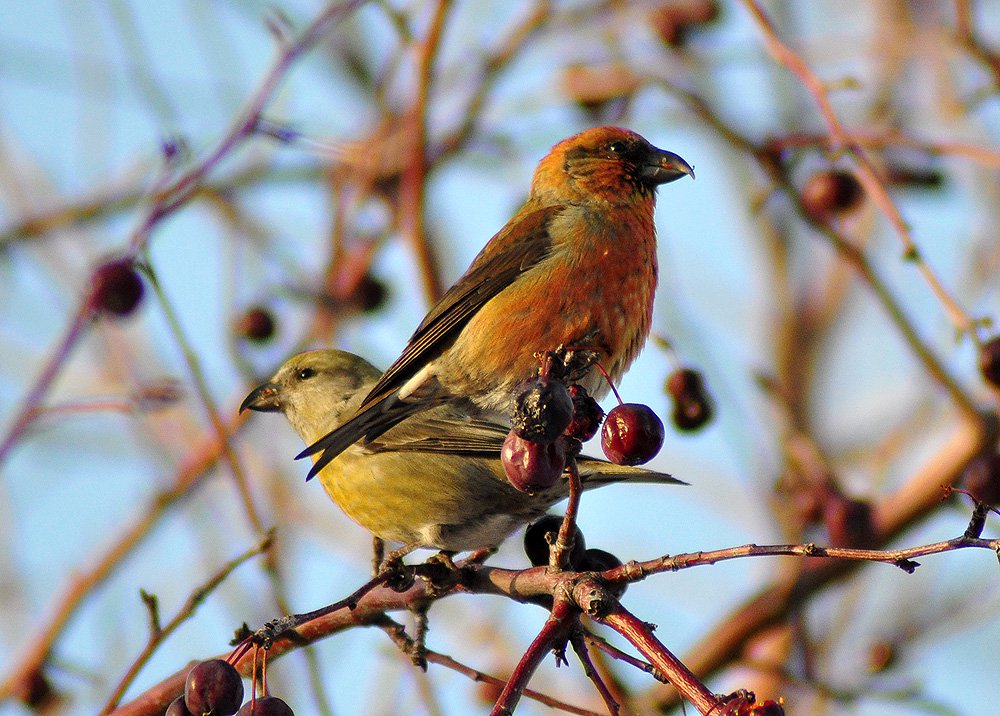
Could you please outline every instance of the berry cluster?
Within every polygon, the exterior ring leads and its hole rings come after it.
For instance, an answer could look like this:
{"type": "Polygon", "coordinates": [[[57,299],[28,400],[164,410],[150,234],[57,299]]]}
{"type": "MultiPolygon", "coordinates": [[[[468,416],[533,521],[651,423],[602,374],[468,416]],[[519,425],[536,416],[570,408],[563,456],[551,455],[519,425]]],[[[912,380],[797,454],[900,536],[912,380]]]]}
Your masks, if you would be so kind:
{"type": "Polygon", "coordinates": [[[260,716],[294,716],[292,709],[280,698],[268,695],[252,698],[241,706],[244,694],[242,679],[232,664],[222,659],[214,659],[201,662],[192,667],[187,676],[184,695],[177,698],[167,708],[164,716],[260,716]]]}
{"type": "Polygon", "coordinates": [[[609,460],[620,465],[638,465],[649,461],[658,453],[663,444],[664,430],[662,422],[648,406],[640,404],[619,404],[605,416],[603,410],[581,385],[570,383],[567,375],[573,372],[559,364],[548,354],[537,376],[521,385],[516,394],[511,422],[512,428],[503,445],[501,456],[508,480],[516,488],[529,494],[554,486],[563,473],[568,455],[577,453],[582,443],[596,435],[603,419],[602,447],[609,460]]]}

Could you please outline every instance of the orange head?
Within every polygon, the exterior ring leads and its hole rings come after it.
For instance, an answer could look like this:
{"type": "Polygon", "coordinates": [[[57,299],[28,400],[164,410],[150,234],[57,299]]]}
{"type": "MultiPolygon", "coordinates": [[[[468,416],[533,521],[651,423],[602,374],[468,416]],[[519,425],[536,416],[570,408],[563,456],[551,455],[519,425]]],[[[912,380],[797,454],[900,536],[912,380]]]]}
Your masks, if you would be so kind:
{"type": "Polygon", "coordinates": [[[532,183],[531,196],[545,204],[560,203],[575,203],[583,198],[590,202],[596,198],[612,204],[633,203],[638,198],[653,198],[657,186],[687,176],[695,176],[692,167],[678,155],[655,147],[637,133],[621,127],[598,127],[586,130],[559,142],[538,165],[532,183]]]}

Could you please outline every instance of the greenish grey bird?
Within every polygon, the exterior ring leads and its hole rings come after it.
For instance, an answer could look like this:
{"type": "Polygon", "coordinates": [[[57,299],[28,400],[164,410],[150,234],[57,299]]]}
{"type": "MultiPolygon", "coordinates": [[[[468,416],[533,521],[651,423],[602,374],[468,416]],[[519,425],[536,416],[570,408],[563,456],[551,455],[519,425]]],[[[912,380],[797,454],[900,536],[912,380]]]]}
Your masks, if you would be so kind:
{"type": "MultiPolygon", "coordinates": [[[[323,467],[317,476],[329,497],[354,521],[383,540],[455,552],[495,547],[518,528],[545,514],[550,506],[568,496],[568,481],[562,478],[552,487],[531,495],[518,491],[507,481],[499,453],[510,428],[470,417],[452,404],[426,410],[399,423],[372,441],[352,445],[323,467]]],[[[344,351],[325,349],[297,354],[283,364],[270,381],[252,390],[239,409],[283,413],[306,444],[311,444],[350,418],[381,376],[381,372],[363,358],[344,351]]],[[[584,491],[622,481],[667,484],[685,484],[669,475],[636,467],[620,466],[601,460],[582,456],[577,460],[584,491]]]]}

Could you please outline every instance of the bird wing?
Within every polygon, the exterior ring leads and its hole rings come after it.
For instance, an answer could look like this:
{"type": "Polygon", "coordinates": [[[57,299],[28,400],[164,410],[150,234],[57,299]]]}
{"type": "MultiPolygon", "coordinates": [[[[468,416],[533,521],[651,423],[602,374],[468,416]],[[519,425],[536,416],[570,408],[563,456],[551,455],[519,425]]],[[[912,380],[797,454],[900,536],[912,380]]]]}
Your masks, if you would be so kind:
{"type": "Polygon", "coordinates": [[[417,418],[394,428],[383,436],[365,446],[374,452],[415,452],[457,454],[465,456],[497,459],[510,428],[496,423],[474,419],[458,421],[451,419],[417,418]]]}
{"type": "Polygon", "coordinates": [[[564,206],[557,205],[526,212],[522,218],[516,217],[490,240],[458,282],[452,286],[431,310],[418,327],[400,356],[385,372],[359,407],[358,412],[397,390],[424,366],[444,351],[470,319],[491,299],[507,287],[520,275],[546,258],[551,250],[552,242],[549,230],[552,219],[563,210],[564,206]]]}

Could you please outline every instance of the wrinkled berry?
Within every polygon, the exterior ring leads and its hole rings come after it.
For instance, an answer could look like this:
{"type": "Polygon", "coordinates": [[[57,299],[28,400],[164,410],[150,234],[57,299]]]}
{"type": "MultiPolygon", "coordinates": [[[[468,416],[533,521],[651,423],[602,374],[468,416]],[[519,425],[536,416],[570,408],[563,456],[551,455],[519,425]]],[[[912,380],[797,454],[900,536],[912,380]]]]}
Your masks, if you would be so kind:
{"type": "Polygon", "coordinates": [[[561,440],[546,444],[525,439],[519,436],[515,431],[511,430],[502,447],[501,458],[508,480],[516,489],[530,494],[552,486],[559,480],[565,466],[565,448],[561,440]]]}
{"type": "Polygon", "coordinates": [[[551,443],[561,436],[570,424],[573,416],[573,401],[567,388],[561,382],[543,375],[525,382],[516,394],[511,424],[514,431],[522,438],[542,443],[551,443]]]}
{"type": "MultiPolygon", "coordinates": [[[[533,566],[549,565],[550,545],[555,543],[564,517],[555,515],[545,515],[529,525],[525,532],[524,539],[524,550],[533,566]]],[[[573,546],[568,555],[567,564],[570,569],[576,569],[584,555],[586,548],[585,538],[579,527],[574,525],[575,529],[573,546]]]]}
{"type": "Polygon", "coordinates": [[[649,407],[642,404],[627,403],[616,406],[608,413],[602,432],[602,449],[611,462],[621,465],[636,465],[648,462],[659,452],[664,440],[664,430],[663,423],[649,407]]]}
{"type": "Polygon", "coordinates": [[[564,434],[581,442],[585,442],[596,435],[604,418],[604,411],[594,398],[590,396],[582,386],[574,384],[569,387],[569,391],[573,404],[573,416],[564,434]]]}

